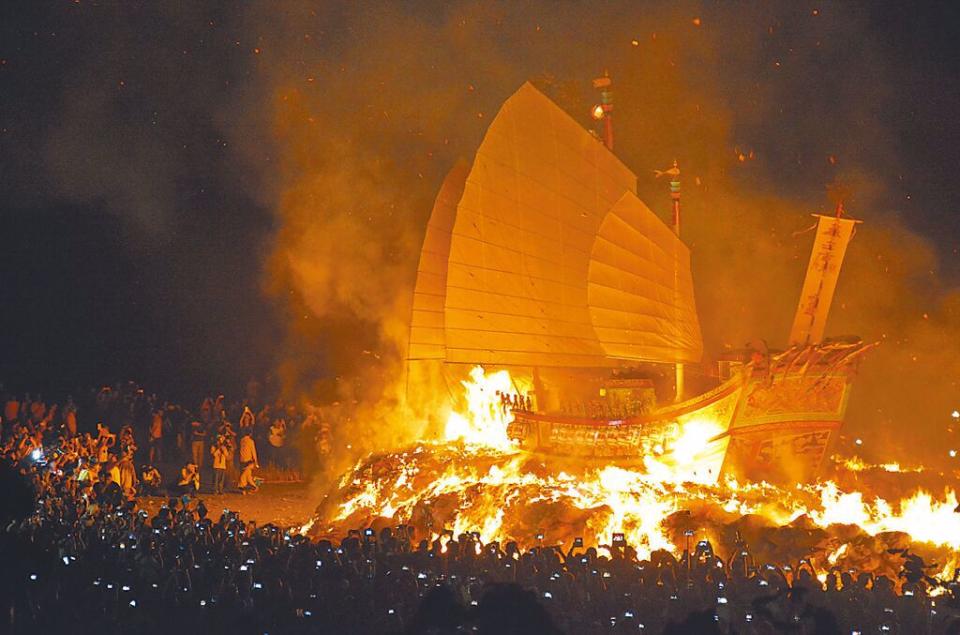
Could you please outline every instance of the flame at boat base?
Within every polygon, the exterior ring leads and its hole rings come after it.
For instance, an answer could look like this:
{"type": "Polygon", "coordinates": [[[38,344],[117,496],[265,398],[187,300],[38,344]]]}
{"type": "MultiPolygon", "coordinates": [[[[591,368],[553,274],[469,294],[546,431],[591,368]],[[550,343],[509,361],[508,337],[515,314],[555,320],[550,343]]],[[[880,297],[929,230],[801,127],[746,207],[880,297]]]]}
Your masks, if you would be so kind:
{"type": "Polygon", "coordinates": [[[476,366],[469,372],[469,379],[460,382],[463,387],[466,407],[463,414],[452,410],[445,425],[446,441],[462,441],[470,445],[486,447],[508,451],[514,447],[507,435],[507,427],[512,417],[512,408],[501,399],[502,396],[527,393],[530,389],[528,382],[515,382],[506,369],[487,375],[482,367],[476,366]]]}
{"type": "Polygon", "coordinates": [[[643,467],[621,467],[543,457],[517,451],[505,434],[511,415],[500,394],[524,393],[529,387],[511,379],[506,370],[490,374],[477,367],[463,383],[466,407],[448,418],[443,441],[425,442],[404,450],[367,456],[344,474],[302,531],[316,537],[343,537],[350,528],[410,525],[419,539],[437,539],[446,528],[457,534],[478,531],[483,542],[512,540],[528,547],[540,543],[569,545],[574,537],[583,537],[586,544],[609,545],[612,534],[621,531],[641,559],[660,549],[679,555],[690,540],[709,539],[720,556],[729,557],[737,533],[747,542],[753,555],[763,562],[792,563],[807,557],[823,578],[828,570],[853,568],[896,577],[902,563],[898,550],[908,549],[937,564],[935,573],[949,577],[960,560],[960,519],[956,491],[939,484],[940,494],[933,493],[929,477],[924,488],[909,480],[929,476],[932,472],[885,464],[872,469],[860,460],[834,457],[833,480],[783,489],[766,483],[739,483],[732,479],[705,478],[695,470],[698,460],[722,432],[711,420],[696,419],[678,428],[671,452],[645,460],[643,467]]]}

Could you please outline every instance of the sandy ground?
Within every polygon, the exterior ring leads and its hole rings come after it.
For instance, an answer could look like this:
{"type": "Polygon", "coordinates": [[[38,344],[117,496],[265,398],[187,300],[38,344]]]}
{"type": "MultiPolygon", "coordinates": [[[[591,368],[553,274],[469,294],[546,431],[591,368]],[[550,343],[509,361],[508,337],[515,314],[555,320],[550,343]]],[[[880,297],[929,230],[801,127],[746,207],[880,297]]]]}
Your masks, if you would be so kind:
{"type": "MultiPolygon", "coordinates": [[[[311,517],[318,501],[311,500],[308,484],[304,482],[295,483],[264,483],[258,492],[252,494],[228,493],[217,495],[201,491],[199,498],[203,500],[211,517],[218,518],[223,509],[239,512],[241,518],[255,521],[259,524],[273,523],[284,527],[302,525],[311,517]]],[[[143,497],[138,500],[139,506],[152,514],[168,499],[157,497],[143,497]]]]}

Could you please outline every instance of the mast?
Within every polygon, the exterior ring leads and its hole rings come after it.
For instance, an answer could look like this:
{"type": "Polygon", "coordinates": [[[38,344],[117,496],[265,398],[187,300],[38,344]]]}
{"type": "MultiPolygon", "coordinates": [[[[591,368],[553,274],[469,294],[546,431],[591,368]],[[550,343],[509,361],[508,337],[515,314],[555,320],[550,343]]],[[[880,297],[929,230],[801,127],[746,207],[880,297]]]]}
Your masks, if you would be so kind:
{"type": "MultiPolygon", "coordinates": [[[[670,171],[674,173],[670,182],[670,187],[673,211],[673,228],[674,232],[679,239],[680,235],[680,182],[679,178],[680,172],[676,158],[673,163],[673,169],[670,171]]],[[[675,384],[676,388],[675,397],[676,401],[682,401],[685,395],[685,370],[682,362],[675,362],[675,384]]]]}
{"type": "Polygon", "coordinates": [[[852,238],[855,225],[863,221],[843,217],[844,210],[842,201],[838,204],[835,216],[811,214],[818,219],[817,232],[799,302],[791,330],[789,342],[791,346],[805,346],[819,343],[823,338],[826,322],[847,247],[852,238]]]}
{"type": "MultiPolygon", "coordinates": [[[[672,228],[675,235],[680,238],[681,199],[680,180],[680,171],[677,159],[675,159],[671,168],[663,171],[655,171],[656,177],[667,175],[671,177],[670,184],[670,195],[672,202],[672,209],[673,213],[672,224],[672,228]]],[[[685,394],[685,374],[683,362],[675,362],[675,398],[677,402],[682,401],[685,394]]]]}

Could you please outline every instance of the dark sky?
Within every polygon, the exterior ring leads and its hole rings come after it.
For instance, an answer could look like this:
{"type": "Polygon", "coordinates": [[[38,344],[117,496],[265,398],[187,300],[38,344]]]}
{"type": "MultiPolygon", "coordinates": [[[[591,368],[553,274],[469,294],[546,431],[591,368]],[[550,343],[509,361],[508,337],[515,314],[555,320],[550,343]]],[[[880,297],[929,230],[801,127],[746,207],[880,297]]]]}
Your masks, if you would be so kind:
{"type": "Polygon", "coordinates": [[[380,305],[395,302],[358,274],[403,291],[416,268],[416,248],[434,191],[455,159],[475,147],[494,108],[528,76],[553,89],[553,97],[582,116],[591,100],[589,80],[607,66],[615,73],[624,158],[639,174],[687,152],[707,133],[730,143],[724,151],[755,150],[756,159],[724,173],[724,189],[769,193],[812,208],[825,203],[824,186],[838,179],[850,183],[855,201],[888,212],[936,252],[937,294],[959,280],[960,132],[960,9],[956,3],[778,3],[717,5],[713,3],[513,3],[508,7],[478,3],[316,3],[104,2],[66,1],[4,2],[0,11],[0,260],[3,317],[0,326],[0,377],[10,388],[61,390],[129,377],[182,397],[238,387],[247,377],[275,372],[332,377],[387,336],[380,305]],[[315,248],[297,242],[307,206],[296,199],[306,186],[318,218],[329,219],[315,248]],[[711,115],[656,121],[643,102],[659,100],[659,92],[672,91],[667,102],[711,115]],[[333,271],[321,284],[301,284],[304,268],[288,255],[316,254],[316,271],[333,271]]]}

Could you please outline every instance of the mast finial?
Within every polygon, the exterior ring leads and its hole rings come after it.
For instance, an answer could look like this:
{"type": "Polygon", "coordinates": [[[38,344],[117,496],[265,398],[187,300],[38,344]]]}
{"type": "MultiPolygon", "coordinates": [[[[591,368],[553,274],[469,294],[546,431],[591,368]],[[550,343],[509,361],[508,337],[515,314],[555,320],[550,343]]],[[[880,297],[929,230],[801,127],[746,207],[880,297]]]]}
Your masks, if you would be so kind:
{"type": "Polygon", "coordinates": [[[613,103],[612,80],[609,75],[609,71],[605,69],[602,77],[594,79],[592,82],[594,88],[600,90],[600,103],[593,108],[593,115],[595,119],[604,121],[604,143],[609,150],[612,151],[614,142],[612,118],[613,108],[613,103]]]}

